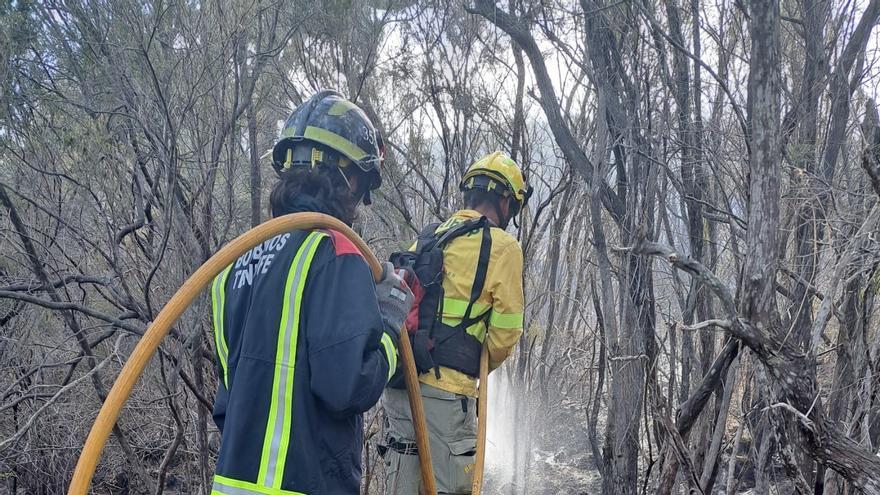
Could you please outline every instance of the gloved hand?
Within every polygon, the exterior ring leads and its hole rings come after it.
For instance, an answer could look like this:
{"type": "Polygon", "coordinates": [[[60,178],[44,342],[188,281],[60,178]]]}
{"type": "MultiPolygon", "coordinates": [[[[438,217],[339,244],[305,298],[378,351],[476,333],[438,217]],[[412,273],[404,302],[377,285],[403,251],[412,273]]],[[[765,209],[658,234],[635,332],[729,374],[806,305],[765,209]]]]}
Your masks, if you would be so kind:
{"type": "Polygon", "coordinates": [[[433,342],[430,338],[427,330],[420,330],[415,333],[411,340],[413,355],[416,367],[419,374],[425,373],[436,367],[430,351],[433,349],[433,342]]]}
{"type": "Polygon", "coordinates": [[[396,343],[399,338],[400,332],[413,304],[414,296],[401,276],[395,273],[393,265],[387,261],[383,266],[382,279],[376,286],[376,294],[382,319],[388,333],[394,338],[396,343]]]}

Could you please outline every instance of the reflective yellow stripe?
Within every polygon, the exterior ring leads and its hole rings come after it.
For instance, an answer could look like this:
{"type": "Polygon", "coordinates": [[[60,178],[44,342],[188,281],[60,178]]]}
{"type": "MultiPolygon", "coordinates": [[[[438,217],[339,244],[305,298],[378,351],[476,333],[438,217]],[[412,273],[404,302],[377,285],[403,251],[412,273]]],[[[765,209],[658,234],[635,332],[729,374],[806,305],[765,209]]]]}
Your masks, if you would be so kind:
{"type": "Polygon", "coordinates": [[[392,339],[387,333],[383,333],[381,341],[389,366],[387,381],[390,380],[396,369],[397,363],[397,352],[392,339]]]}
{"type": "Polygon", "coordinates": [[[493,311],[490,316],[489,321],[490,325],[497,328],[506,329],[519,329],[523,327],[523,313],[511,313],[509,314],[497,313],[493,311]]]}
{"type": "MultiPolygon", "coordinates": [[[[451,317],[464,318],[469,301],[451,298],[443,298],[443,313],[444,317],[451,318],[451,317]]],[[[491,306],[485,303],[475,302],[471,311],[471,316],[476,316],[481,314],[488,310],[491,306]]]]}
{"type": "Polygon", "coordinates": [[[335,102],[328,111],[328,115],[335,116],[339,116],[351,110],[358,110],[358,107],[353,103],[347,100],[340,99],[335,102]]]}
{"type": "Polygon", "coordinates": [[[211,494],[214,495],[306,495],[302,493],[294,491],[263,487],[250,482],[228,478],[215,474],[211,494]]]}
{"type": "Polygon", "coordinates": [[[484,340],[487,332],[487,327],[483,321],[481,321],[469,326],[466,330],[466,332],[477,339],[481,344],[484,340]]]}
{"type": "Polygon", "coordinates": [[[215,342],[215,348],[221,365],[224,385],[228,388],[228,347],[224,331],[225,295],[225,285],[232,266],[230,265],[214,279],[212,286],[212,301],[213,323],[215,342]]]}
{"type": "Polygon", "coordinates": [[[291,264],[286,281],[277,345],[272,397],[265,435],[258,479],[264,487],[280,489],[289,443],[289,435],[291,428],[293,383],[302,296],[310,265],[321,239],[327,235],[320,232],[312,232],[303,242],[291,264]]]}
{"type": "Polygon", "coordinates": [[[307,126],[303,135],[304,138],[313,140],[326,145],[346,155],[354,161],[358,161],[366,157],[367,153],[354,143],[346,139],[335,133],[317,127],[307,126]]]}
{"type": "MultiPolygon", "coordinates": [[[[465,316],[465,312],[469,303],[467,300],[463,300],[452,298],[443,298],[443,316],[441,320],[444,324],[452,326],[458,325],[465,316]]],[[[466,329],[466,332],[474,337],[481,342],[484,340],[487,329],[483,320],[473,324],[466,329]]],[[[491,307],[489,304],[475,302],[470,313],[470,317],[476,317],[488,311],[491,307]]]]}
{"type": "MultiPolygon", "coordinates": [[[[487,331],[487,327],[484,321],[481,320],[468,327],[466,332],[481,342],[484,340],[487,331]]],[[[445,317],[440,320],[445,324],[451,326],[455,326],[461,323],[461,318],[454,317],[452,318],[445,318],[445,317]]]]}

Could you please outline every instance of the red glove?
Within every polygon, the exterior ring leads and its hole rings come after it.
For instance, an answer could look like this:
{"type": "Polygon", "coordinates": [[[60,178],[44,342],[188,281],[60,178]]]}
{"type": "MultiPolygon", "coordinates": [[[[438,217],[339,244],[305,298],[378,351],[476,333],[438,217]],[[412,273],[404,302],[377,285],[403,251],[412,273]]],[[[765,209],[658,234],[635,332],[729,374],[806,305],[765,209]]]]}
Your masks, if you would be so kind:
{"type": "Polygon", "coordinates": [[[412,270],[401,268],[396,268],[395,273],[402,278],[410,289],[413,295],[413,304],[405,321],[406,328],[410,335],[414,335],[418,329],[419,311],[419,306],[425,293],[424,289],[419,282],[418,278],[412,270]]]}

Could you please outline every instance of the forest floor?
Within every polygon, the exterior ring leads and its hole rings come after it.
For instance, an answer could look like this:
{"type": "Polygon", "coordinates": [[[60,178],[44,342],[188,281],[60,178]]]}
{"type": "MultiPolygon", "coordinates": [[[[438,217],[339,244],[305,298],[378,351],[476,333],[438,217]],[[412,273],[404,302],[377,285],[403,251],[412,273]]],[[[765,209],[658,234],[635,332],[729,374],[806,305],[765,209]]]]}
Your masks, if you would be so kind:
{"type": "Polygon", "coordinates": [[[527,490],[516,490],[515,482],[505,475],[499,467],[495,465],[488,466],[485,493],[489,495],[507,495],[518,492],[539,495],[590,494],[601,493],[601,478],[592,463],[591,455],[585,452],[568,453],[564,450],[553,452],[542,450],[535,450],[532,465],[527,479],[519,478],[518,483],[525,483],[527,490]]]}

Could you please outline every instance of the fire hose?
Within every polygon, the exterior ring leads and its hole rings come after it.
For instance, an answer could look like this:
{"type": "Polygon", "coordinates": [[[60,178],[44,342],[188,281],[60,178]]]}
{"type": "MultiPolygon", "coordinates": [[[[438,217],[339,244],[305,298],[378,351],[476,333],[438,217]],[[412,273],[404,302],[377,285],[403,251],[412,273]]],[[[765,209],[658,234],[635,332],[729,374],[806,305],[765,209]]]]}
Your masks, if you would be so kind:
{"type": "Polygon", "coordinates": [[[479,384],[479,392],[477,438],[475,465],[472,483],[472,495],[479,495],[481,492],[485,460],[485,451],[487,432],[488,394],[488,348],[484,342],[481,354],[479,384]]]}

